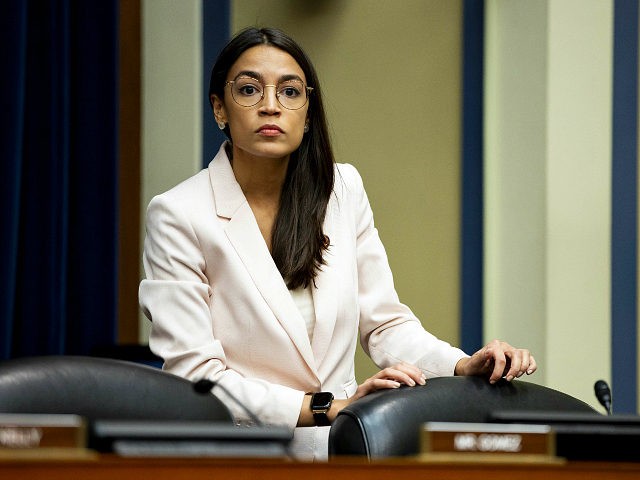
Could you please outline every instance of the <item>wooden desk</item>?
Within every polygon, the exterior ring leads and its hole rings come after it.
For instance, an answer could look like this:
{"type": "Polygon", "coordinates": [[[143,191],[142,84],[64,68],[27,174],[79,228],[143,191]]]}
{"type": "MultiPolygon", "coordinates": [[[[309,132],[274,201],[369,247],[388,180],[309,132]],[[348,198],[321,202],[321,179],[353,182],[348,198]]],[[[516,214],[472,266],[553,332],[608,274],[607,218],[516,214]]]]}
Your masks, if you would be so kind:
{"type": "Polygon", "coordinates": [[[556,464],[494,464],[463,462],[422,463],[409,459],[386,460],[369,463],[359,459],[343,459],[322,463],[307,463],[288,461],[257,459],[170,459],[166,458],[126,459],[109,456],[97,456],[92,459],[60,460],[48,459],[36,460],[0,459],[0,479],[56,480],[210,480],[214,479],[247,480],[354,480],[426,479],[451,480],[512,480],[516,479],[539,480],[569,479],[584,480],[640,479],[640,463],[593,463],[587,462],[556,464]]]}

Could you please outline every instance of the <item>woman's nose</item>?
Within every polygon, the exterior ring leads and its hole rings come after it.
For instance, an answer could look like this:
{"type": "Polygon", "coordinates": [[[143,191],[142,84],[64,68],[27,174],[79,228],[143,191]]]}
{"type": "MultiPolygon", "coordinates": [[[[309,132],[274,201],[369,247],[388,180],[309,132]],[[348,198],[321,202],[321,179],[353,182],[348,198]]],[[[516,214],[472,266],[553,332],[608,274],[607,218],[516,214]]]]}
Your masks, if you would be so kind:
{"type": "Polygon", "coordinates": [[[266,112],[280,112],[280,106],[277,98],[277,94],[276,85],[265,85],[263,98],[260,107],[260,109],[266,112]],[[274,88],[268,88],[272,86],[274,88]]]}

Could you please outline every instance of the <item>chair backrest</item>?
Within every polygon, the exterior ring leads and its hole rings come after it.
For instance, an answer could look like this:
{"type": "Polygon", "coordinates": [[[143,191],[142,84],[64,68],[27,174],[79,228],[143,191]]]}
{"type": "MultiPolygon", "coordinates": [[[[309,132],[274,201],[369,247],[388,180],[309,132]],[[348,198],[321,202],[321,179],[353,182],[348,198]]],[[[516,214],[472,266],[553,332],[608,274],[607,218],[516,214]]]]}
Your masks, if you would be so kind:
{"type": "Polygon", "coordinates": [[[73,356],[44,356],[14,359],[0,362],[0,413],[17,413],[76,414],[91,420],[99,419],[142,420],[202,420],[232,423],[233,419],[228,409],[218,398],[209,394],[203,395],[194,391],[192,382],[152,367],[131,362],[104,358],[73,356]]]}
{"type": "Polygon", "coordinates": [[[591,406],[573,397],[552,389],[524,381],[499,382],[493,386],[480,377],[441,377],[428,380],[426,386],[404,387],[399,389],[379,391],[362,398],[342,410],[332,424],[329,440],[329,455],[364,455],[370,458],[419,454],[420,430],[425,422],[465,422],[480,423],[488,421],[492,413],[503,411],[542,411],[588,413],[599,415],[591,406]]]}

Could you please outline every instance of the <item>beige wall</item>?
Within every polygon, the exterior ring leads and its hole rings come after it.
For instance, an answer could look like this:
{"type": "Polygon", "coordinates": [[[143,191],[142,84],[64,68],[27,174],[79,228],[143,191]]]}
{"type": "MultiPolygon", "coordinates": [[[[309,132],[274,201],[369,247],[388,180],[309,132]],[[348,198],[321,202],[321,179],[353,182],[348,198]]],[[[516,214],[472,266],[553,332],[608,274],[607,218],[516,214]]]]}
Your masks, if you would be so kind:
{"type": "MultiPolygon", "coordinates": [[[[141,204],[143,222],[145,217],[146,207],[153,196],[166,190],[192,175],[201,168],[202,123],[200,98],[202,61],[201,48],[201,0],[142,0],[142,167],[141,204]]],[[[147,343],[150,324],[141,313],[140,318],[140,342],[147,343]]],[[[140,238],[144,239],[144,225],[140,225],[143,233],[140,238]]],[[[144,275],[141,265],[140,272],[144,275]]]]}
{"type": "Polygon", "coordinates": [[[486,173],[485,246],[485,335],[512,338],[533,349],[542,368],[532,380],[566,392],[597,407],[592,385],[599,377],[610,381],[610,242],[611,154],[612,2],[601,0],[494,0],[487,3],[485,162],[486,173]]]}
{"type": "MultiPolygon", "coordinates": [[[[387,2],[372,0],[328,1],[298,1],[240,0],[232,3],[232,32],[249,25],[272,26],[283,29],[298,41],[311,57],[320,76],[337,160],[354,164],[362,174],[374,212],[376,223],[386,247],[401,300],[412,308],[431,332],[453,343],[458,343],[459,223],[460,91],[461,1],[418,1],[387,2]]],[[[377,370],[360,351],[357,362],[357,375],[361,379],[377,370]]]]}

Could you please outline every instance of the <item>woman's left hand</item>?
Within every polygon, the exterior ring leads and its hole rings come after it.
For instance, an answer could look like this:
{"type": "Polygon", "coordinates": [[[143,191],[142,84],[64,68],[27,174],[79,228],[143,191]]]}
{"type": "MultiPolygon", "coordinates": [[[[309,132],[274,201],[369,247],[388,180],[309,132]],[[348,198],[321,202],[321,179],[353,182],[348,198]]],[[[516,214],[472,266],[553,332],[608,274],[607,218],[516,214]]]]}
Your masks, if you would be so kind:
{"type": "Polygon", "coordinates": [[[454,375],[467,376],[488,376],[490,383],[494,383],[503,378],[510,381],[525,374],[530,375],[536,371],[537,365],[535,360],[528,350],[516,348],[505,342],[494,340],[471,356],[459,360],[455,367],[454,375]]]}

